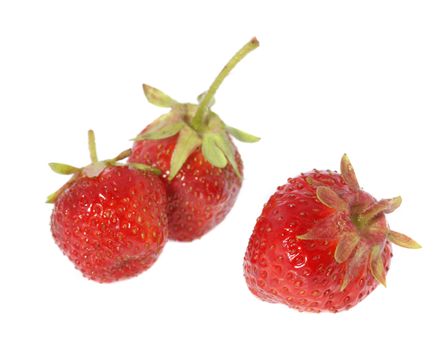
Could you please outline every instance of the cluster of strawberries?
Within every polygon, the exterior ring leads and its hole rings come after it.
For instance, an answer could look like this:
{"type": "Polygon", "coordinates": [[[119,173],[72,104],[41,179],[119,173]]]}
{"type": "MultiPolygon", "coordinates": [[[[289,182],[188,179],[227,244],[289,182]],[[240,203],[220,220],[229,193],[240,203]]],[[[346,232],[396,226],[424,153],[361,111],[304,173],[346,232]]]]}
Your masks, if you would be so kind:
{"type": "MultiPolygon", "coordinates": [[[[71,175],[70,180],[47,199],[54,205],[51,221],[51,228],[55,241],[65,254],[86,277],[99,282],[112,282],[135,276],[148,269],[157,259],[167,240],[190,241],[201,237],[222,221],[234,205],[242,183],[243,167],[240,155],[232,141],[232,137],[244,142],[257,142],[259,138],[225,124],[211,108],[214,102],[214,94],[224,79],[239,61],[260,44],[254,38],[239,50],[222,70],[208,90],[198,97],[198,104],[180,103],[157,89],[144,84],[145,97],[153,104],[170,110],[150,124],[134,139],[133,147],[110,159],[100,161],[97,156],[94,133],[90,130],[88,134],[91,163],[81,168],[59,163],[50,163],[50,167],[57,173],[71,175]]],[[[403,234],[390,230],[384,216],[400,206],[400,197],[378,201],[360,188],[348,157],[344,156],[341,163],[341,174],[330,171],[313,171],[289,180],[287,184],[280,186],[264,207],[251,236],[244,262],[244,274],[249,288],[257,297],[270,302],[279,302],[302,311],[340,311],[352,307],[364,298],[380,283],[384,284],[391,257],[391,243],[410,248],[420,248],[419,244],[403,234]]]]}

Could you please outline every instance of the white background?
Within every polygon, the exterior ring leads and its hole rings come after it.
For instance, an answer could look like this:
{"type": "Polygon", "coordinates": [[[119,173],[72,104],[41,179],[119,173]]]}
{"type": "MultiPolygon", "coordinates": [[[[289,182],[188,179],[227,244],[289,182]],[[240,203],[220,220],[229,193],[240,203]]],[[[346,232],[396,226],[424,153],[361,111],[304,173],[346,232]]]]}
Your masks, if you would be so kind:
{"type": "Polygon", "coordinates": [[[443,348],[441,319],[443,312],[442,263],[443,160],[444,16],[442,1],[200,1],[1,1],[0,6],[0,135],[1,148],[0,349],[277,349],[310,348],[373,349],[377,346],[402,349],[443,348]],[[50,205],[44,203],[46,196],[61,185],[66,178],[51,173],[46,163],[53,161],[82,165],[88,161],[86,134],[88,127],[96,130],[99,157],[108,158],[131,145],[128,140],[164,111],[149,105],[142,94],[142,82],[156,86],[180,101],[192,102],[209,84],[232,54],[253,36],[257,36],[262,46],[245,59],[227,79],[217,94],[215,109],[228,123],[263,137],[261,143],[239,145],[245,164],[245,182],[235,207],[225,221],[201,240],[187,244],[169,242],[155,266],[135,279],[104,286],[83,278],[54,244],[49,228],[50,205]],[[387,288],[380,287],[356,308],[339,314],[307,314],[260,301],[249,292],[243,278],[242,259],[257,216],[266,200],[287,178],[312,169],[338,169],[341,155],[348,152],[363,188],[378,198],[402,195],[404,203],[389,219],[392,228],[415,237],[425,247],[417,252],[395,248],[387,288]]]}

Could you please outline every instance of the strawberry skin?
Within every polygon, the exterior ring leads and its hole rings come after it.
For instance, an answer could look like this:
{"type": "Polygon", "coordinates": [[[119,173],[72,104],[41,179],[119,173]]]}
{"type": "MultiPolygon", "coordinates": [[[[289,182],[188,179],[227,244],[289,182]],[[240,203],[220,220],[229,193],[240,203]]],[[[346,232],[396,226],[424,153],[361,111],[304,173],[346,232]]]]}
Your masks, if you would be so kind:
{"type": "Polygon", "coordinates": [[[152,122],[135,138],[129,162],[154,166],[161,170],[166,184],[168,200],[169,239],[180,241],[191,241],[201,237],[224,219],[234,204],[242,183],[243,167],[240,155],[232,141],[232,137],[242,142],[254,143],[260,140],[260,138],[228,125],[212,110],[215,94],[221,84],[235,66],[250,52],[259,46],[258,40],[254,37],[239,50],[235,54],[222,69],[208,89],[198,96],[198,104],[179,102],[153,86],[143,84],[143,90],[148,102],[158,107],[170,109],[152,122]]]}
{"type": "MultiPolygon", "coordinates": [[[[307,177],[312,177],[324,184],[328,184],[343,195],[350,195],[349,190],[339,175],[325,172],[311,172],[294,179],[290,179],[288,183],[280,187],[267,203],[258,219],[248,246],[244,264],[246,281],[253,294],[266,301],[286,304],[301,311],[339,311],[351,307],[367,296],[379,284],[367,270],[357,281],[352,281],[344,291],[340,292],[340,282],[345,272],[345,266],[337,263],[333,257],[338,240],[322,241],[296,239],[298,235],[302,235],[312,228],[315,223],[333,214],[334,210],[322,204],[316,197],[315,188],[306,182],[307,177]]],[[[385,269],[389,268],[391,249],[390,244],[387,243],[384,252],[385,269]]]]}
{"type": "MultiPolygon", "coordinates": [[[[218,168],[210,164],[203,156],[199,146],[188,158],[177,174],[171,181],[167,180],[172,154],[177,142],[177,135],[166,139],[135,141],[129,162],[150,164],[161,170],[164,175],[163,178],[166,188],[168,201],[167,208],[169,235],[170,239],[180,241],[191,241],[201,237],[224,219],[233,206],[239,192],[242,181],[236,174],[230,164],[223,168],[218,168]]],[[[241,176],[243,169],[241,158],[233,143],[235,151],[235,157],[241,176]]],[[[150,129],[149,125],[141,134],[150,129]]]]}
{"type": "Polygon", "coordinates": [[[325,311],[336,312],[349,309],[357,304],[373,291],[379,283],[385,284],[385,275],[389,268],[392,255],[391,242],[409,248],[420,248],[418,244],[406,236],[389,230],[384,214],[395,210],[400,203],[400,197],[390,200],[379,201],[360,189],[348,159],[344,155],[342,167],[343,175],[330,171],[312,171],[290,179],[274,193],[264,207],[257,221],[250,239],[244,260],[244,275],[250,291],[262,300],[274,303],[281,303],[300,311],[319,312],[325,311]]]}
{"type": "Polygon", "coordinates": [[[57,197],[51,218],[51,230],[56,243],[64,253],[87,278],[100,282],[113,282],[134,276],[149,268],[156,260],[162,250],[167,238],[166,193],[161,179],[149,172],[144,172],[124,166],[110,166],[95,177],[80,176],[57,197]]]}

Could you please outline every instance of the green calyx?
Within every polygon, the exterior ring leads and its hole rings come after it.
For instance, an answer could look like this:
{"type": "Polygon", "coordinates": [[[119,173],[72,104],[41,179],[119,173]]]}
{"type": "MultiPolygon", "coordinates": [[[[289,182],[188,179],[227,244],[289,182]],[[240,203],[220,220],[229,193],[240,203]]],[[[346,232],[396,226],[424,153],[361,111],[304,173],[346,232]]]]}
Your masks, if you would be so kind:
{"type": "Polygon", "coordinates": [[[53,203],[57,200],[58,196],[68,188],[80,177],[85,176],[91,178],[99,176],[102,171],[111,166],[129,166],[135,169],[143,171],[149,171],[157,175],[161,174],[160,170],[145,164],[134,163],[124,164],[118,162],[128,157],[131,153],[131,149],[128,149],[122,152],[115,157],[110,159],[99,161],[96,150],[95,135],[93,131],[89,129],[88,134],[88,144],[91,163],[84,167],[77,167],[62,163],[49,163],[50,169],[59,174],[66,175],[72,175],[70,179],[59,189],[47,197],[47,203],[53,203]]]}
{"type": "Polygon", "coordinates": [[[171,110],[154,121],[147,132],[136,137],[134,141],[155,140],[164,139],[177,135],[177,142],[172,155],[168,180],[172,181],[191,154],[200,147],[204,158],[215,167],[223,168],[230,164],[237,176],[241,177],[235,157],[235,149],[230,139],[231,136],[242,142],[258,142],[260,138],[225,124],[218,115],[211,110],[214,100],[214,95],[223,81],[233,68],[250,52],[259,46],[257,39],[253,38],[238,51],[223,68],[208,90],[198,96],[198,104],[180,103],[159,90],[144,84],[143,88],[146,98],[151,104],[161,107],[167,107],[171,110]]]}
{"type": "Polygon", "coordinates": [[[363,273],[363,269],[367,266],[376,281],[386,286],[386,280],[383,253],[387,240],[399,246],[412,249],[422,248],[419,244],[411,238],[401,233],[390,230],[385,220],[385,214],[391,213],[401,205],[401,196],[390,199],[385,199],[375,202],[361,190],[353,168],[347,155],[343,155],[341,162],[341,176],[354,195],[346,200],[325,184],[312,178],[307,178],[307,183],[316,188],[317,199],[326,206],[335,210],[335,213],[325,219],[320,221],[309,231],[297,237],[298,239],[313,240],[336,240],[337,244],[334,253],[334,258],[338,264],[346,263],[345,273],[340,290],[344,290],[351,281],[363,273]]]}

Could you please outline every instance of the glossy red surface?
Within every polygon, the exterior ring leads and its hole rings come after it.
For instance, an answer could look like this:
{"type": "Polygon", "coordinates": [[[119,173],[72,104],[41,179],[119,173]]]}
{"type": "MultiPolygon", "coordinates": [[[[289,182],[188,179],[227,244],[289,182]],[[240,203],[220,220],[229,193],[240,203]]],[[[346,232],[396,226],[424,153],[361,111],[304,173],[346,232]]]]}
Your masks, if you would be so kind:
{"type": "Polygon", "coordinates": [[[116,166],[105,169],[101,174],[94,178],[82,177],[59,196],[55,204],[51,220],[51,228],[55,241],[64,253],[86,277],[101,282],[110,282],[134,276],[149,268],[157,259],[167,239],[166,196],[164,187],[160,178],[146,171],[146,173],[125,167],[116,166]]]}
{"type": "MultiPolygon", "coordinates": [[[[139,141],[135,142],[128,162],[136,162],[148,164],[158,168],[164,173],[164,182],[166,186],[168,199],[168,206],[167,211],[168,215],[169,235],[170,239],[181,241],[191,241],[201,237],[224,219],[234,204],[241,186],[241,180],[235,173],[233,169],[229,164],[224,168],[216,168],[204,159],[200,147],[192,153],[174,179],[170,183],[167,179],[169,171],[171,158],[177,139],[177,135],[166,139],[139,141]]],[[[240,155],[236,149],[236,159],[240,173],[242,174],[243,168],[240,155]]]]}
{"type": "MultiPolygon", "coordinates": [[[[248,287],[260,299],[274,303],[282,303],[299,310],[317,312],[324,311],[337,312],[354,306],[376,288],[378,284],[370,272],[367,258],[356,278],[342,291],[340,289],[348,261],[338,264],[333,257],[338,239],[322,240],[303,240],[296,237],[305,233],[318,223],[334,214],[335,210],[324,205],[317,199],[315,187],[307,183],[307,178],[314,179],[317,184],[330,187],[349,203],[357,202],[375,202],[374,198],[360,190],[360,199],[357,198],[344,182],[340,174],[323,171],[313,171],[289,180],[285,185],[279,187],[266,204],[256,224],[248,245],[244,261],[244,273],[248,287]]],[[[384,244],[383,258],[385,269],[388,270],[391,256],[391,245],[387,240],[384,244]]]]}

